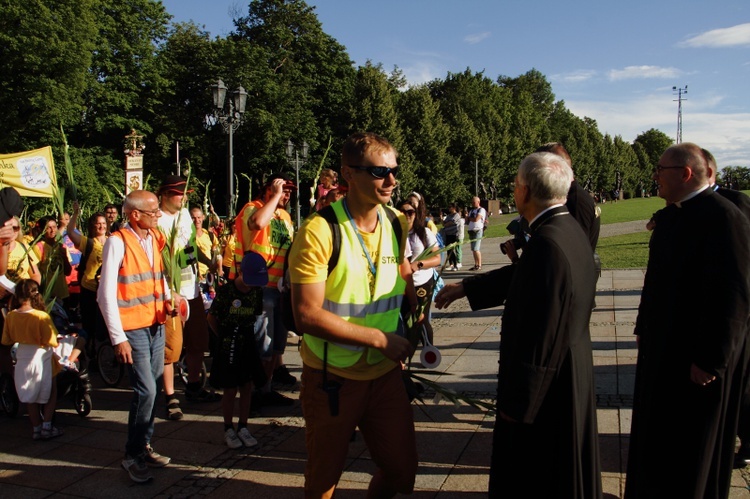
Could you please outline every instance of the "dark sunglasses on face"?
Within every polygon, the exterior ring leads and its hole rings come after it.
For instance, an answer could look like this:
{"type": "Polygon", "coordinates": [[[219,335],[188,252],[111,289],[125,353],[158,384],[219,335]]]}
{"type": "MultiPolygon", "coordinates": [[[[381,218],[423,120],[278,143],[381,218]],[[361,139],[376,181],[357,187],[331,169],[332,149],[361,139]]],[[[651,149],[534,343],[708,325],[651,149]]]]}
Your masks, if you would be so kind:
{"type": "Polygon", "coordinates": [[[390,174],[396,177],[398,172],[399,166],[391,168],[384,166],[371,166],[373,167],[366,166],[352,165],[348,165],[349,167],[357,170],[366,171],[370,173],[374,178],[380,179],[384,179],[390,174]]]}
{"type": "Polygon", "coordinates": [[[402,210],[402,211],[407,217],[411,217],[415,215],[415,210],[413,209],[409,209],[405,210],[402,210]]]}
{"type": "Polygon", "coordinates": [[[13,225],[15,226],[11,226],[12,230],[15,232],[19,232],[20,230],[20,226],[17,226],[13,225]]]}

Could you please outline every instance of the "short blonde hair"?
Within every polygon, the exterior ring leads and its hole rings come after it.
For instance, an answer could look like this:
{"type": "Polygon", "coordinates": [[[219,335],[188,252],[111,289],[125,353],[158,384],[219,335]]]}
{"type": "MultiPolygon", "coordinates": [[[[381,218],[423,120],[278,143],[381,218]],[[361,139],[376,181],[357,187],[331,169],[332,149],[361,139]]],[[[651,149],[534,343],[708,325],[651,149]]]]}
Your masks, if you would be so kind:
{"type": "Polygon", "coordinates": [[[398,153],[388,140],[372,132],[358,132],[353,134],[346,139],[342,148],[341,165],[347,165],[352,164],[359,165],[364,156],[370,151],[382,152],[393,151],[395,156],[398,157],[398,153]]]}

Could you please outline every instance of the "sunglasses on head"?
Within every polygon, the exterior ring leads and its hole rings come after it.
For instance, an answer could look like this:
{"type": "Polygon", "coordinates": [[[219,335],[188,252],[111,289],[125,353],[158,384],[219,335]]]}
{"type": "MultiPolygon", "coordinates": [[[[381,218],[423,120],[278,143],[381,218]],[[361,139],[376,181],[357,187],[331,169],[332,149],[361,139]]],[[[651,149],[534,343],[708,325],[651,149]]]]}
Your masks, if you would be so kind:
{"type": "Polygon", "coordinates": [[[384,166],[368,166],[350,165],[346,165],[352,168],[358,170],[365,171],[369,172],[374,178],[380,179],[384,179],[390,174],[396,177],[398,172],[399,166],[391,168],[384,166]]]}

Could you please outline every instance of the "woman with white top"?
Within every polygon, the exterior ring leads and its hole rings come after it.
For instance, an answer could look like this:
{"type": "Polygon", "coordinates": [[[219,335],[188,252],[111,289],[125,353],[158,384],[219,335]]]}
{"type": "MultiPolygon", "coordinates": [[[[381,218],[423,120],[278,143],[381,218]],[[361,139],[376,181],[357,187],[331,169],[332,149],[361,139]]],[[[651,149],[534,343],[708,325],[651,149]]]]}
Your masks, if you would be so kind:
{"type": "Polygon", "coordinates": [[[424,324],[429,342],[433,343],[433,330],[429,320],[429,314],[433,296],[434,280],[434,269],[440,265],[440,257],[437,253],[425,259],[416,260],[424,252],[425,248],[429,248],[436,253],[439,249],[435,235],[425,227],[423,212],[407,199],[398,204],[398,209],[406,216],[409,226],[408,238],[412,253],[410,258],[414,284],[418,301],[418,310],[422,311],[425,317],[424,324]]]}

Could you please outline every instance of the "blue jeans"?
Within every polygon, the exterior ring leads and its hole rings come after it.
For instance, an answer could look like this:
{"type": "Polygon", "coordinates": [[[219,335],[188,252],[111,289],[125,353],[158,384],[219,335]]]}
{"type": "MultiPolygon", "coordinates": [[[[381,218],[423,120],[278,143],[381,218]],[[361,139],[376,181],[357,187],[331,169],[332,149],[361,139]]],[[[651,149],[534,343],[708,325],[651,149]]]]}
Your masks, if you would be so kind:
{"type": "Polygon", "coordinates": [[[164,360],[164,325],[156,324],[146,328],[125,331],[132,350],[133,364],[127,366],[133,392],[128,421],[128,433],[126,447],[126,454],[131,457],[142,456],[145,452],[145,447],[149,444],[154,431],[155,407],[156,396],[162,383],[164,360]]]}

